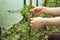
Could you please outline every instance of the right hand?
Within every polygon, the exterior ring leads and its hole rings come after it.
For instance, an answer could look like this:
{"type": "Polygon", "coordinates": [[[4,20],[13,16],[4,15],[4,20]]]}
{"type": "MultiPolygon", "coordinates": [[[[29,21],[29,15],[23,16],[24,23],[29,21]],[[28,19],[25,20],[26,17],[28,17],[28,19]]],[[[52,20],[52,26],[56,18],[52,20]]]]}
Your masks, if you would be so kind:
{"type": "Polygon", "coordinates": [[[45,8],[41,7],[36,7],[31,9],[30,8],[30,13],[32,13],[36,15],[41,15],[39,14],[43,13],[43,9],[45,8]]]}
{"type": "Polygon", "coordinates": [[[30,20],[30,26],[35,29],[39,29],[45,25],[46,25],[46,22],[44,18],[40,17],[35,17],[37,18],[30,18],[31,22],[30,20]]]}

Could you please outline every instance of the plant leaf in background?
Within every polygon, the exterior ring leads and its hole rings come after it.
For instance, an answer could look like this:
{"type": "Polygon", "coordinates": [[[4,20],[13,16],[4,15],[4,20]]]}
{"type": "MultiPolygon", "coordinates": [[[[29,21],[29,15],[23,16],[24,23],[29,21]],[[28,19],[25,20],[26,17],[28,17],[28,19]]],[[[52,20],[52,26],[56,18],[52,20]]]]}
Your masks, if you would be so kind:
{"type": "Polygon", "coordinates": [[[5,28],[3,29],[8,30],[12,27],[13,27],[13,25],[21,21],[23,17],[22,16],[21,14],[15,13],[4,12],[5,13],[1,12],[3,13],[0,13],[0,27],[5,28]]]}

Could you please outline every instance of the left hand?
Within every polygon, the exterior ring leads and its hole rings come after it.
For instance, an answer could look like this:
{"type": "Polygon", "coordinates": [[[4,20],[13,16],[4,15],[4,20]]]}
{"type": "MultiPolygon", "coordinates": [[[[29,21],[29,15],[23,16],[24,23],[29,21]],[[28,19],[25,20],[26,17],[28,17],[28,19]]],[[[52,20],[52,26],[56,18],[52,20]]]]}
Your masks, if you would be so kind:
{"type": "Polygon", "coordinates": [[[39,7],[41,6],[30,9],[30,12],[33,14],[37,15],[37,16],[44,12],[44,8],[46,7],[41,7],[43,6],[39,7]]]}

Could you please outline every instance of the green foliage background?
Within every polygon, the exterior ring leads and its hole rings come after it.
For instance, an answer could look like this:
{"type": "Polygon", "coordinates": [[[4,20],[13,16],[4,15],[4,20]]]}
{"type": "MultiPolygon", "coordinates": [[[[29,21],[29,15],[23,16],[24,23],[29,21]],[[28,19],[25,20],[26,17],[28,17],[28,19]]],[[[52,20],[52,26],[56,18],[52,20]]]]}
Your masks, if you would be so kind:
{"type": "MultiPolygon", "coordinates": [[[[29,11],[31,7],[32,7],[34,6],[26,5],[25,5],[23,9],[20,11],[19,9],[18,11],[10,10],[7,12],[16,13],[14,12],[18,13],[18,12],[22,14],[23,16],[23,20],[22,21],[18,23],[13,25],[13,27],[12,27],[8,30],[6,30],[2,28],[2,29],[4,32],[1,36],[2,40],[49,40],[47,39],[49,34],[53,33],[60,32],[60,28],[56,26],[46,26],[42,28],[38,31],[33,30],[30,35],[30,24],[29,26],[30,13],[29,11]]],[[[54,7],[55,5],[55,3],[50,3],[50,0],[49,0],[47,4],[47,6],[49,6],[54,7]]],[[[44,17],[49,17],[50,18],[54,16],[48,15],[43,14],[39,16],[46,18],[44,17]]],[[[54,0],[51,1],[54,2],[54,0]]],[[[59,4],[58,3],[58,5],[59,5],[59,4]]]]}

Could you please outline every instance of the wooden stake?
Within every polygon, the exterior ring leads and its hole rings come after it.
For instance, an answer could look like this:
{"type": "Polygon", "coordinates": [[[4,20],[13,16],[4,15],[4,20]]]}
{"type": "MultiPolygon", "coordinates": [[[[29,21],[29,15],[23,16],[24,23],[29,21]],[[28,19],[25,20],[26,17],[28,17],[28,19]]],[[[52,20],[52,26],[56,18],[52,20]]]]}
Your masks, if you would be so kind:
{"type": "Polygon", "coordinates": [[[38,0],[36,0],[36,6],[38,6],[38,0]]]}
{"type": "Polygon", "coordinates": [[[32,0],[30,0],[30,4],[32,7],[32,0]]]}
{"type": "Polygon", "coordinates": [[[24,0],[24,5],[26,5],[26,0],[24,0]]]}

